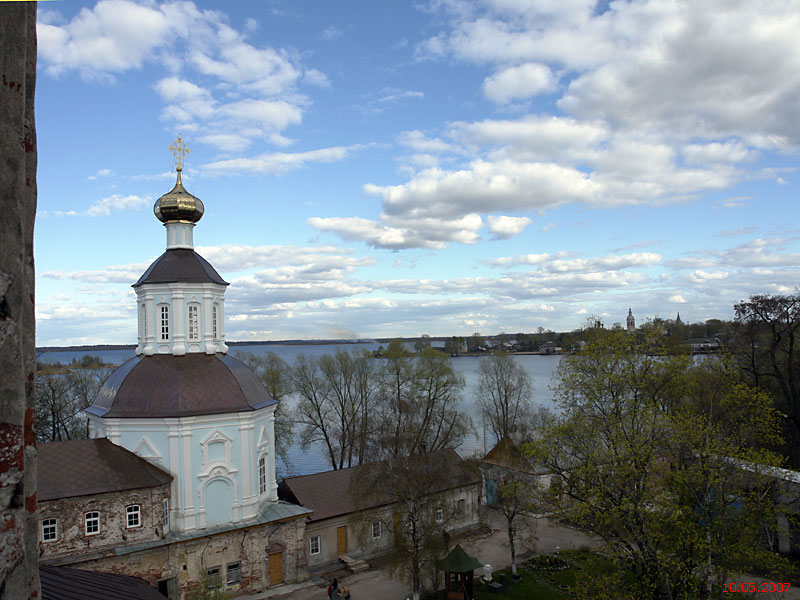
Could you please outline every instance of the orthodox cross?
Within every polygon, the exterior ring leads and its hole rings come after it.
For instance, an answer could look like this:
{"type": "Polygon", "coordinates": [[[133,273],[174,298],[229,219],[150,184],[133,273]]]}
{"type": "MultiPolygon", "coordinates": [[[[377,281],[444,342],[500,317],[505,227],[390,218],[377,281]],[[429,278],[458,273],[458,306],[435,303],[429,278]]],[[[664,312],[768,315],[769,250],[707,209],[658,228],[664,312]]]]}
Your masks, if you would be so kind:
{"type": "Polygon", "coordinates": [[[183,165],[185,157],[190,151],[183,141],[179,134],[177,140],[172,143],[168,148],[172,153],[175,158],[178,170],[182,170],[183,165]]]}

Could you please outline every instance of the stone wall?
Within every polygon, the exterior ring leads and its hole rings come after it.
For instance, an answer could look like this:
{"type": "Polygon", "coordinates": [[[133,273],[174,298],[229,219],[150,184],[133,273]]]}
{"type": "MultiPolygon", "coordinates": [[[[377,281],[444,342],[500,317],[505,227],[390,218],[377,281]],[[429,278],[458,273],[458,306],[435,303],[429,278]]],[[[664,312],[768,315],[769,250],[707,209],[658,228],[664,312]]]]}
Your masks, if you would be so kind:
{"type": "Polygon", "coordinates": [[[44,501],[40,502],[38,510],[39,520],[53,518],[58,519],[58,539],[51,542],[42,542],[41,526],[38,533],[41,546],[42,559],[57,559],[65,556],[71,558],[82,553],[90,553],[123,545],[160,540],[165,534],[162,527],[162,502],[164,498],[169,499],[170,483],[155,487],[44,501]],[[92,535],[85,534],[85,512],[99,511],[99,533],[92,535]],[[126,507],[139,504],[141,527],[127,528],[126,507]]]}
{"type": "Polygon", "coordinates": [[[36,2],[4,3],[0,15],[0,166],[0,600],[22,600],[39,596],[37,549],[35,442],[33,428],[35,360],[33,226],[36,207],[36,140],[34,116],[34,100],[36,65],[36,2]]]}
{"type": "MultiPolygon", "coordinates": [[[[108,550],[101,556],[86,553],[73,556],[68,563],[71,567],[140,577],[155,587],[174,577],[179,599],[183,599],[198,587],[206,570],[221,566],[220,574],[224,586],[227,565],[238,562],[241,566],[241,585],[226,589],[233,595],[244,593],[254,594],[265,590],[276,583],[269,580],[268,554],[281,554],[283,584],[308,580],[308,575],[303,548],[305,527],[304,518],[277,523],[271,523],[182,540],[169,536],[160,546],[135,550],[122,546],[115,550],[108,550]]],[[[66,564],[63,559],[54,558],[46,561],[66,564]]]]}

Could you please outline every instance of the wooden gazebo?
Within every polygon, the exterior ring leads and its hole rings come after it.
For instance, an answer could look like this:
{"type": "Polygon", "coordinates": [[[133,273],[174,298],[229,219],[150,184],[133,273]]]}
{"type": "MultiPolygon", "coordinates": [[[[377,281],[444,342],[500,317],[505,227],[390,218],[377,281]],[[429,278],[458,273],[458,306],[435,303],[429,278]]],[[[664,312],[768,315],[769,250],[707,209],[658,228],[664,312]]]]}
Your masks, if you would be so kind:
{"type": "Polygon", "coordinates": [[[483,566],[478,560],[468,555],[460,545],[456,545],[445,558],[437,562],[437,567],[445,572],[447,600],[474,600],[474,590],[473,571],[483,566]]]}

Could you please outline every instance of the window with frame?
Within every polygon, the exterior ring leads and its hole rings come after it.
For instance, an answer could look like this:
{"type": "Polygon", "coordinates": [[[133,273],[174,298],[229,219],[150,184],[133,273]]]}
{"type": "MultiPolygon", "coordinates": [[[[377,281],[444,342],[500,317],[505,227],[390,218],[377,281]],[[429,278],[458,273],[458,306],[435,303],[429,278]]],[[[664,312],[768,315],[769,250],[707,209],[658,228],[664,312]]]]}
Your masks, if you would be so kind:
{"type": "Polygon", "coordinates": [[[221,566],[217,566],[207,569],[207,588],[212,589],[221,588],[221,566]]]}
{"type": "Polygon", "coordinates": [[[161,341],[169,341],[169,305],[160,305],[161,331],[161,341]]]}
{"type": "Polygon", "coordinates": [[[141,526],[141,514],[140,505],[132,505],[126,507],[126,518],[127,528],[133,528],[141,526]]]}
{"type": "Polygon", "coordinates": [[[444,511],[443,507],[440,505],[436,507],[435,514],[435,519],[437,523],[440,523],[444,521],[444,511]]]}
{"type": "Polygon", "coordinates": [[[162,501],[162,527],[166,530],[169,526],[169,501],[166,497],[162,501]]]}
{"type": "Polygon", "coordinates": [[[226,585],[229,586],[239,585],[241,582],[241,564],[242,563],[238,562],[227,564],[226,571],[226,585]]]}
{"type": "Polygon", "coordinates": [[[218,338],[217,337],[217,314],[218,309],[216,303],[212,308],[212,334],[214,339],[218,338]]]}
{"type": "Polygon", "coordinates": [[[372,522],[372,538],[375,539],[380,538],[381,534],[381,522],[377,520],[372,522]]]}
{"type": "Polygon", "coordinates": [[[188,340],[199,340],[199,321],[198,316],[199,310],[197,305],[189,305],[187,310],[188,320],[188,340]]]}
{"type": "Polygon", "coordinates": [[[41,524],[42,542],[52,542],[58,540],[58,520],[54,518],[51,518],[42,520],[41,524]]]}
{"type": "Polygon", "coordinates": [[[320,554],[321,550],[321,536],[317,535],[318,536],[311,536],[309,539],[309,554],[314,555],[320,554]]]}
{"type": "Polygon", "coordinates": [[[463,499],[459,499],[456,504],[456,514],[460,516],[464,516],[466,511],[465,510],[465,500],[463,499]]]}
{"type": "Polygon", "coordinates": [[[258,470],[259,486],[260,494],[264,494],[266,491],[266,458],[263,454],[258,461],[258,470]]]}
{"type": "Polygon", "coordinates": [[[99,521],[100,519],[98,511],[91,511],[85,513],[85,535],[89,536],[91,535],[95,535],[99,533],[99,521]]]}

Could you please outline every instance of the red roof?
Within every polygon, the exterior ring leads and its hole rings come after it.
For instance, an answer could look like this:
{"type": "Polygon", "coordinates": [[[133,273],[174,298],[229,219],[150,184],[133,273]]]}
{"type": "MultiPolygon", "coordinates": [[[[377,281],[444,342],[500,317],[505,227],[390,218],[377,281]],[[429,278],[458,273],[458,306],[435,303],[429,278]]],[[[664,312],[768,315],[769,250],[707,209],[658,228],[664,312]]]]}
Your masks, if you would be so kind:
{"type": "MultiPolygon", "coordinates": [[[[283,499],[314,510],[308,521],[317,521],[331,517],[347,514],[360,510],[391,504],[398,499],[392,493],[380,494],[372,493],[358,494],[359,486],[367,489],[376,465],[367,464],[358,466],[308,475],[285,478],[279,485],[279,496],[283,499]]],[[[467,485],[480,483],[480,476],[463,461],[453,449],[444,449],[423,455],[430,477],[426,478],[425,493],[435,493],[467,485]]]]}
{"type": "Polygon", "coordinates": [[[126,449],[111,442],[105,438],[38,444],[37,497],[40,501],[159,486],[168,483],[173,479],[171,475],[126,449]]]}

